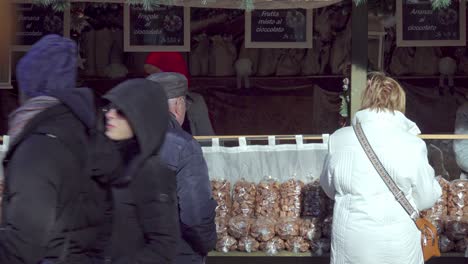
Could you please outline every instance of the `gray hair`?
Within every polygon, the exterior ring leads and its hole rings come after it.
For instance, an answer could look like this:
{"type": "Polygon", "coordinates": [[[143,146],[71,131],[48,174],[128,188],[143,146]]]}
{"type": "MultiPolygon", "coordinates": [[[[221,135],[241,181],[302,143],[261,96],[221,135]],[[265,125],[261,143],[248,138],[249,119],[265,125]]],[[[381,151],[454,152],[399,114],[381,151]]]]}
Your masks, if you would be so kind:
{"type": "Polygon", "coordinates": [[[178,98],[170,98],[169,100],[168,98],[168,102],[169,108],[170,108],[174,106],[175,106],[176,103],[178,98]]]}
{"type": "Polygon", "coordinates": [[[168,103],[169,107],[170,108],[174,106],[175,106],[176,103],[179,98],[182,98],[183,99],[185,104],[187,104],[186,97],[187,96],[181,96],[177,97],[168,99],[168,103]]]}

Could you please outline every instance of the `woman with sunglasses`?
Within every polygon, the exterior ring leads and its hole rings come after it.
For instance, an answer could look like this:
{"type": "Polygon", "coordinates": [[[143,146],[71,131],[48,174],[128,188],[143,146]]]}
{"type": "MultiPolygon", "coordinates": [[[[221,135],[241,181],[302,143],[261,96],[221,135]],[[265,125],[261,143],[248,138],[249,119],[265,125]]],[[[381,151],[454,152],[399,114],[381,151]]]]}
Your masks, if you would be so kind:
{"type": "Polygon", "coordinates": [[[119,84],[103,97],[109,101],[108,106],[104,108],[105,114],[106,135],[116,143],[120,152],[123,166],[110,180],[112,184],[113,208],[112,233],[105,260],[114,264],[139,263],[171,263],[175,255],[176,245],[179,234],[178,212],[176,192],[176,179],[175,174],[161,163],[157,154],[164,139],[168,123],[167,98],[163,89],[158,84],[145,79],[133,79],[119,84]]]}

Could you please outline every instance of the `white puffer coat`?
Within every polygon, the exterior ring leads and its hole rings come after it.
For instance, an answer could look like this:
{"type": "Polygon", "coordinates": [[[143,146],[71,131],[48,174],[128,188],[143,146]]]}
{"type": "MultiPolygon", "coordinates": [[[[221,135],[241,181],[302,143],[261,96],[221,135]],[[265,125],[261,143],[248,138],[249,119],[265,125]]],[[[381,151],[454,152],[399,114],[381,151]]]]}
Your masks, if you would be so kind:
{"type": "MultiPolygon", "coordinates": [[[[409,264],[424,264],[420,241],[420,233],[406,212],[396,200],[370,162],[356,137],[352,127],[346,127],[337,131],[330,137],[329,146],[329,152],[321,178],[322,187],[329,197],[335,200],[335,204],[333,218],[331,264],[372,264],[376,263],[409,264]]],[[[365,134],[377,155],[389,173],[414,207],[420,210],[432,207],[441,194],[440,186],[434,177],[434,171],[428,162],[426,144],[415,135],[421,133],[416,125],[399,112],[380,112],[368,110],[363,110],[356,113],[353,123],[358,119],[361,123],[365,134]]]]}

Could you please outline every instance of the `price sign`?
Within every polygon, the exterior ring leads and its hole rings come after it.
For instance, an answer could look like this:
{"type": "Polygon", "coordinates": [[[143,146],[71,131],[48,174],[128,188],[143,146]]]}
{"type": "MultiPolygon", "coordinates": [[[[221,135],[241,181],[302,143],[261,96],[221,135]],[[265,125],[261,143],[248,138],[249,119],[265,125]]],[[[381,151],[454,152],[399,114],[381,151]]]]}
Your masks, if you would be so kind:
{"type": "Polygon", "coordinates": [[[56,34],[68,37],[69,35],[70,21],[70,16],[69,9],[62,11],[55,10],[52,5],[44,6],[45,5],[34,4],[30,1],[26,0],[15,0],[14,2],[16,13],[15,19],[16,29],[14,33],[12,47],[12,51],[26,51],[35,43],[44,36],[48,34],[56,34]]]}
{"type": "Polygon", "coordinates": [[[450,6],[444,9],[438,9],[434,10],[430,1],[418,0],[420,1],[397,0],[397,46],[466,46],[466,8],[465,1],[452,0],[450,6]]]}
{"type": "Polygon", "coordinates": [[[300,9],[279,9],[273,10],[257,9],[250,12],[246,12],[245,35],[245,46],[248,48],[312,48],[312,33],[313,35],[312,25],[313,21],[312,16],[312,10],[300,9]]]}
{"type": "Polygon", "coordinates": [[[130,5],[126,4],[124,11],[124,45],[125,51],[145,52],[160,51],[190,51],[190,10],[188,7],[174,6],[163,6],[155,7],[151,10],[146,10],[140,5],[130,5]]]}

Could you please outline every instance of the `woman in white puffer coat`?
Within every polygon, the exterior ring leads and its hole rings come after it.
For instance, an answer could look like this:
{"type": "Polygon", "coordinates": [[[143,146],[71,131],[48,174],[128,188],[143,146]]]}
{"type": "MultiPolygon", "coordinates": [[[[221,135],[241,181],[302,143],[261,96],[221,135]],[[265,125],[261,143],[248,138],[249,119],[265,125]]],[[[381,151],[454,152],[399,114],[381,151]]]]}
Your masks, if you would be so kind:
{"type": "MultiPolygon", "coordinates": [[[[352,127],[346,127],[337,131],[330,137],[329,152],[321,178],[321,185],[328,196],[335,200],[332,231],[331,264],[373,264],[377,263],[408,264],[420,264],[424,263],[420,241],[421,235],[415,224],[390,191],[374,168],[357,139],[352,127]]],[[[416,125],[404,116],[405,104],[405,93],[396,81],[382,74],[374,74],[369,81],[363,95],[362,110],[356,113],[353,124],[359,121],[372,147],[388,172],[410,202],[418,211],[432,207],[441,195],[441,188],[434,176],[434,171],[428,162],[426,144],[416,135],[421,133],[416,125]]]]}

